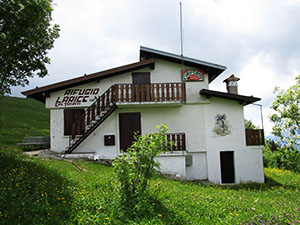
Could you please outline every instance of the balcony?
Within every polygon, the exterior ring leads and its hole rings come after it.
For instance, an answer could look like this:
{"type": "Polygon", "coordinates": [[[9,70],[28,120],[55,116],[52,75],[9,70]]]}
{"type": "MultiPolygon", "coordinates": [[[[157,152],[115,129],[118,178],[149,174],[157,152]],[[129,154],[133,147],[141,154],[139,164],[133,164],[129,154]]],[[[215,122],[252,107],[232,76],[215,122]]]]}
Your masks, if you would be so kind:
{"type": "Polygon", "coordinates": [[[186,101],[186,92],[185,83],[152,83],[150,84],[118,84],[114,85],[114,92],[115,101],[118,105],[126,103],[136,104],[141,103],[181,103],[186,101]]]}
{"type": "Polygon", "coordinates": [[[255,129],[253,130],[246,130],[246,146],[260,146],[264,145],[265,142],[264,137],[264,130],[262,129],[255,129]]]}

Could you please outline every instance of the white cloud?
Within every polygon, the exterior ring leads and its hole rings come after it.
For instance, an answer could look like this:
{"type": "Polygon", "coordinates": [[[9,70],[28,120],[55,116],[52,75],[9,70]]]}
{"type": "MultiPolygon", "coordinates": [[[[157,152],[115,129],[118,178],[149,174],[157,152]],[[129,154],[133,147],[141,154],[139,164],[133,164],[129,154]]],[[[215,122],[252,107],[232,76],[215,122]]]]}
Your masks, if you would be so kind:
{"type": "MultiPolygon", "coordinates": [[[[239,87],[240,94],[251,95],[263,98],[261,102],[264,107],[264,123],[268,124],[267,114],[269,105],[275,98],[273,91],[275,85],[285,89],[293,84],[295,76],[300,74],[300,47],[299,43],[300,35],[299,29],[300,25],[300,0],[183,0],[184,48],[184,54],[190,57],[225,65],[228,69],[210,84],[210,88],[221,91],[226,91],[225,84],[221,82],[233,73],[240,78],[239,87]]],[[[61,31],[61,36],[55,43],[55,47],[50,52],[51,63],[48,67],[50,75],[42,79],[36,78],[30,80],[30,86],[13,88],[13,95],[20,96],[20,91],[26,90],[82,75],[91,73],[137,61],[139,54],[139,46],[142,45],[179,54],[180,47],[179,32],[179,1],[169,0],[133,0],[129,1],[119,0],[110,1],[98,0],[65,0],[57,2],[53,14],[54,22],[60,25],[61,31]]],[[[258,117],[256,109],[251,110],[245,109],[245,114],[255,121],[258,117]]],[[[271,127],[270,123],[265,127],[271,127]]]]}

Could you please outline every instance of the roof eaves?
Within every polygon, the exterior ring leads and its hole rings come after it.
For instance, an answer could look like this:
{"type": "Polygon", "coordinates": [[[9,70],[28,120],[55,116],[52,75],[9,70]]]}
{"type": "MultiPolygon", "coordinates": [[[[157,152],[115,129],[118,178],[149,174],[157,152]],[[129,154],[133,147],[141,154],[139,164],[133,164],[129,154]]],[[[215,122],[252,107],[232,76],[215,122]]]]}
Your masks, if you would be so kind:
{"type": "Polygon", "coordinates": [[[150,66],[153,68],[155,63],[155,59],[149,59],[142,61],[115,68],[95,73],[90,74],[56,83],[37,88],[22,92],[22,94],[28,97],[35,94],[47,92],[52,92],[54,91],[63,89],[67,87],[70,87],[95,80],[97,80],[116,75],[127,72],[146,67],[150,66]]]}
{"type": "Polygon", "coordinates": [[[246,105],[262,100],[259,98],[251,96],[247,96],[235,94],[228,93],[215,91],[210,90],[206,89],[202,89],[200,92],[200,95],[204,95],[208,98],[213,97],[218,97],[233,100],[239,101],[238,102],[243,105],[246,105]]]}

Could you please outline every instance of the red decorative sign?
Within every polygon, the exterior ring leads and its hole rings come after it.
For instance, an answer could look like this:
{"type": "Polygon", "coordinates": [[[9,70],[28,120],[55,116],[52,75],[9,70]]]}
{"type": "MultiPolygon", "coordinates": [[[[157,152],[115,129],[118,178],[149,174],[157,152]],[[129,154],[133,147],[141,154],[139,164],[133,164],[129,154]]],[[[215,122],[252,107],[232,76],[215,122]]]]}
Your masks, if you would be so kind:
{"type": "Polygon", "coordinates": [[[204,72],[201,70],[190,69],[188,70],[183,70],[182,73],[182,77],[183,81],[204,81],[204,72]]]}

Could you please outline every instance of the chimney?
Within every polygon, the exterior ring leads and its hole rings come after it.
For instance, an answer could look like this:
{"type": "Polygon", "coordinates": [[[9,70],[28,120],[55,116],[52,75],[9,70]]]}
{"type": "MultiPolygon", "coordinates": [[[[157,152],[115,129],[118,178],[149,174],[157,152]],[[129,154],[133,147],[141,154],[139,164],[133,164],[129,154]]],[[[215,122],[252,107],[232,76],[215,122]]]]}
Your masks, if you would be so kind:
{"type": "Polygon", "coordinates": [[[236,77],[232,74],[231,76],[223,81],[224,82],[226,83],[227,92],[233,94],[238,94],[238,87],[237,83],[240,79],[236,77]]]}

